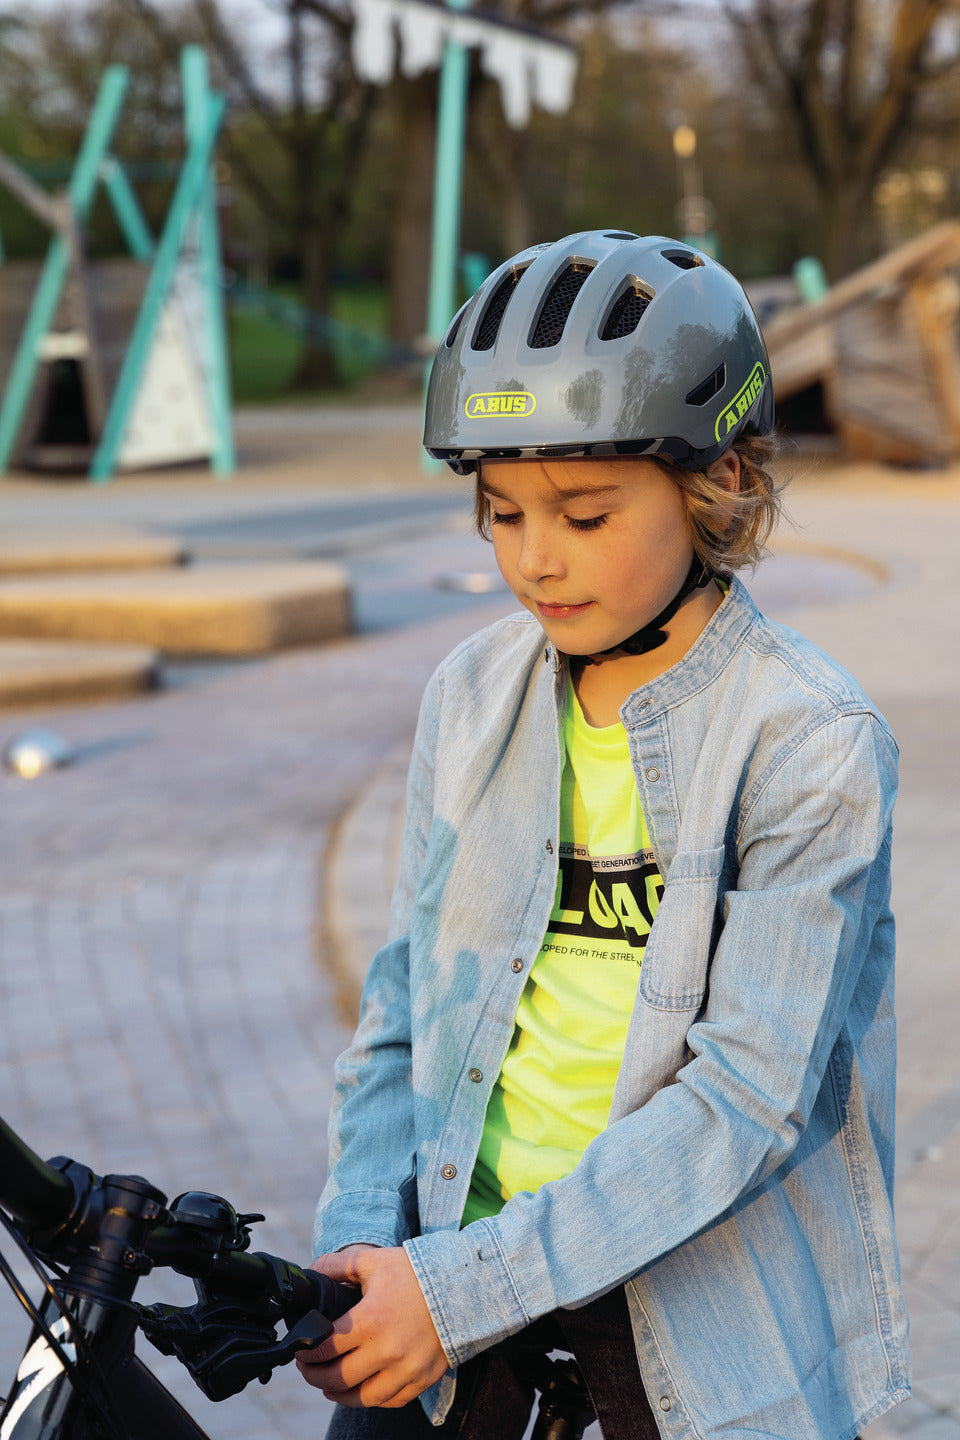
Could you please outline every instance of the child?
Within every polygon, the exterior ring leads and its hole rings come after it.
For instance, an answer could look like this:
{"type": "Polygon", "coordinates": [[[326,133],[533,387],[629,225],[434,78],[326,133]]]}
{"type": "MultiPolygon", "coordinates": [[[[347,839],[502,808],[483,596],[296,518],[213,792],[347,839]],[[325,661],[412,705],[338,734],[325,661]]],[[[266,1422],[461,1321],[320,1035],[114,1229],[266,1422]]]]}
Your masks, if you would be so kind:
{"type": "Polygon", "coordinates": [[[478,512],[505,580],[525,610],[467,640],[440,666],[424,698],[409,779],[407,820],[389,941],[371,963],[357,1036],[338,1064],[329,1179],[317,1212],[317,1268],[363,1286],[363,1299],[299,1368],[339,1404],[330,1436],[521,1435],[529,1394],[519,1350],[565,1348],[577,1357],[606,1438],[844,1440],[908,1393],[906,1334],[891,1206],[894,1107],[893,924],[888,905],[896,746],[884,722],[846,672],[800,637],[762,617],[732,571],[755,562],[778,508],[770,477],[772,386],[763,340],[741,288],[721,266],[677,241],[597,230],[524,251],[494,272],[449,326],[431,376],[424,444],[461,474],[476,473],[478,512]]]}

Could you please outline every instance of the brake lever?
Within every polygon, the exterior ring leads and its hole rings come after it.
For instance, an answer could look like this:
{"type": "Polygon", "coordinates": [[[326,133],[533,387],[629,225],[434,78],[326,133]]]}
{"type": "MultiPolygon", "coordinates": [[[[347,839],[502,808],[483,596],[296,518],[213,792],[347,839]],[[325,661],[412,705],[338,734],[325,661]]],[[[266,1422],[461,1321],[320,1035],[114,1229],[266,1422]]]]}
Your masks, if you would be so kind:
{"type": "Polygon", "coordinates": [[[140,1326],[147,1338],[163,1353],[176,1355],[208,1398],[217,1402],[238,1393],[255,1378],[266,1385],[274,1369],[291,1362],[299,1351],[316,1347],[333,1331],[333,1323],[318,1310],[310,1310],[278,1340],[275,1329],[267,1323],[251,1323],[250,1317],[232,1306],[213,1303],[181,1309],[161,1304],[140,1309],[140,1326]]]}

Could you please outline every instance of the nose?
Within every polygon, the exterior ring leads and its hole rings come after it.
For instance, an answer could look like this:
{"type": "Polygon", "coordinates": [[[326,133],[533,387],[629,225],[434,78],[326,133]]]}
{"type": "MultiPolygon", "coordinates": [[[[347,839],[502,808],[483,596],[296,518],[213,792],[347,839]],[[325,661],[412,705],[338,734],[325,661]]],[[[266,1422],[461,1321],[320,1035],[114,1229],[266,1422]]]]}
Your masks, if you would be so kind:
{"type": "Polygon", "coordinates": [[[517,558],[517,572],[526,582],[538,582],[549,577],[555,577],[563,573],[563,562],[553,528],[525,517],[522,529],[521,542],[517,558]]]}

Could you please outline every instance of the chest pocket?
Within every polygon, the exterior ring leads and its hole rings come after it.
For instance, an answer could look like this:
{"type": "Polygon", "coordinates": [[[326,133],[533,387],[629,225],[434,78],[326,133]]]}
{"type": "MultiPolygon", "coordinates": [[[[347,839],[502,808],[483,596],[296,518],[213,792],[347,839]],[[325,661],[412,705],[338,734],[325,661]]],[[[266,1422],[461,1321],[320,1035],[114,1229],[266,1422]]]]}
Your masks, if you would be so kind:
{"type": "Polygon", "coordinates": [[[646,1004],[657,1009],[676,1011],[701,1009],[706,991],[710,961],[719,921],[718,894],[725,849],[721,847],[706,850],[678,852],[670,866],[664,891],[646,949],[640,974],[639,993],[646,1004]]]}

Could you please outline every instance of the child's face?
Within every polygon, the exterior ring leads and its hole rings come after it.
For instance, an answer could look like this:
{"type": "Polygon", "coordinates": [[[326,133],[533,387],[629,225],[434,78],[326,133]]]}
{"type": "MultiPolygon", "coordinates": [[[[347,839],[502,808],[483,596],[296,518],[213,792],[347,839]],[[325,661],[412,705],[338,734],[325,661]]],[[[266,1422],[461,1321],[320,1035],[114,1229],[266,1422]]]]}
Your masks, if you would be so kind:
{"type": "Polygon", "coordinates": [[[691,527],[680,489],[658,464],[646,459],[579,458],[566,460],[484,460],[479,485],[489,502],[491,535],[500,571],[515,596],[539,621],[558,650],[571,655],[595,655],[623,641],[658,615],[680,589],[692,562],[694,551],[691,527]]]}

